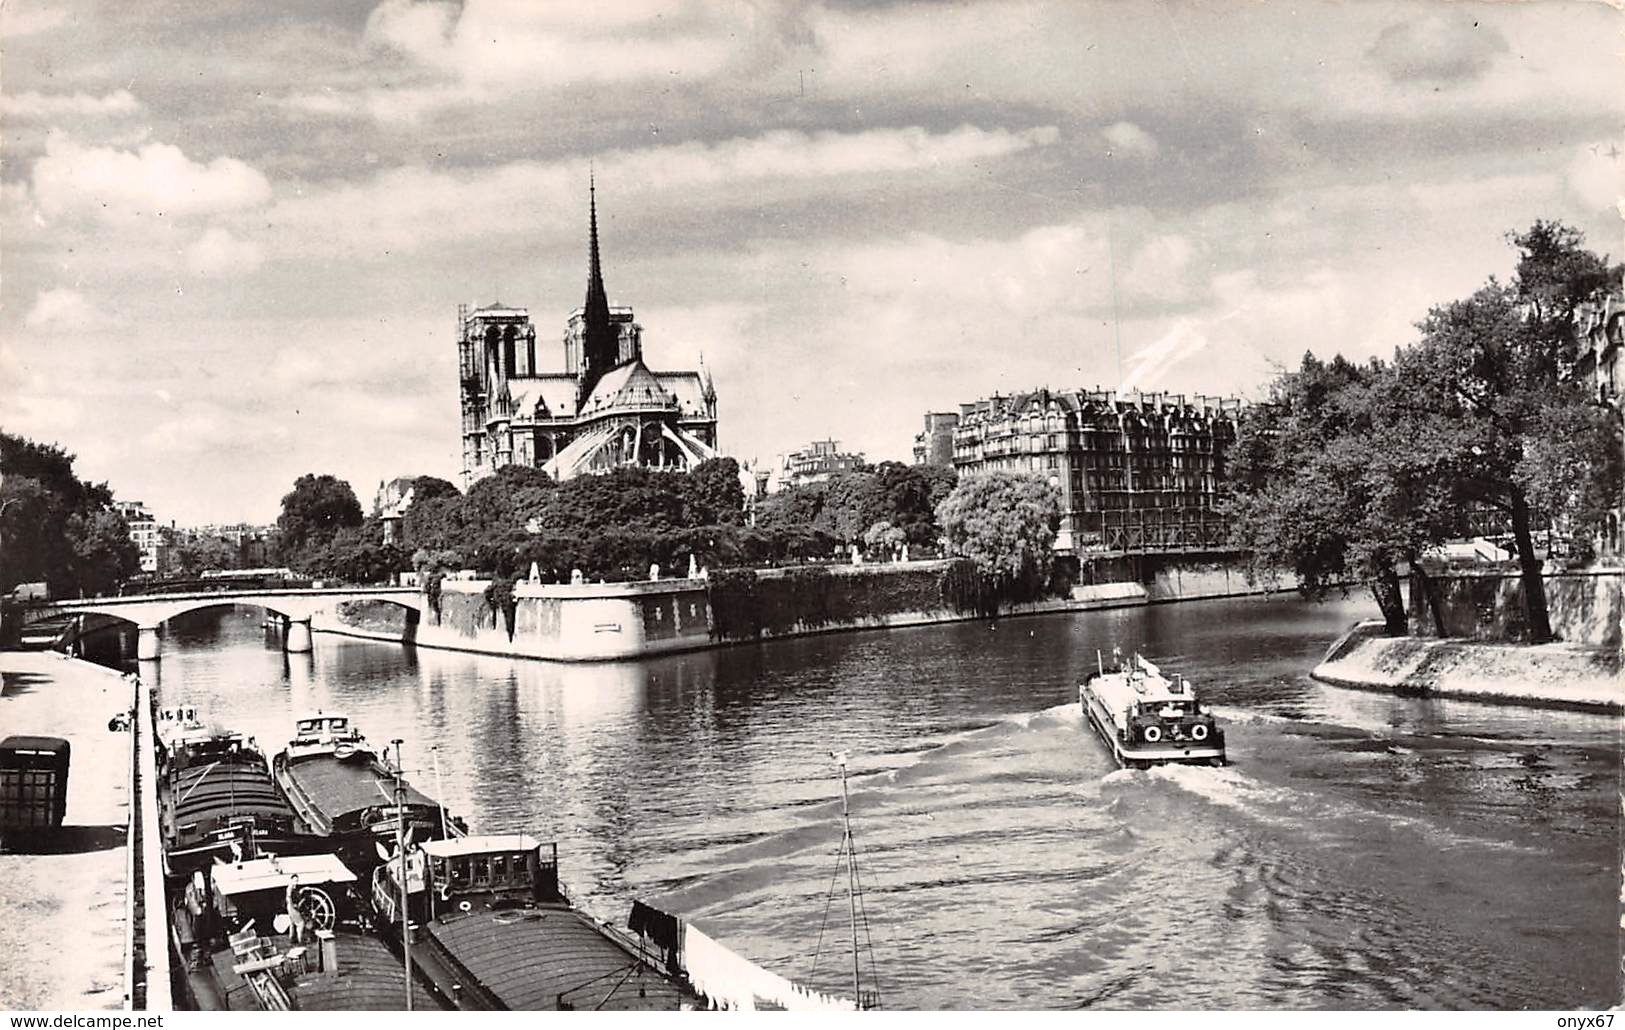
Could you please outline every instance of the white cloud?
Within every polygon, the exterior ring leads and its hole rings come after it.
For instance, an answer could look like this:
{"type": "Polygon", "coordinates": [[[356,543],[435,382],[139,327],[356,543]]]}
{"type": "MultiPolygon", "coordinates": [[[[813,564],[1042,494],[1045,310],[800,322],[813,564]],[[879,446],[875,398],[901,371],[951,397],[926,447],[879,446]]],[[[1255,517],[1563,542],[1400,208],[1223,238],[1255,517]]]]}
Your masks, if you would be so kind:
{"type": "Polygon", "coordinates": [[[1465,10],[1428,13],[1420,18],[1400,22],[1384,27],[1368,53],[1396,83],[1415,81],[1430,84],[1453,84],[1478,78],[1488,72],[1494,59],[1508,50],[1506,38],[1491,24],[1486,24],[1465,10]]]}
{"type": "Polygon", "coordinates": [[[0,96],[0,115],[15,119],[40,121],[74,116],[91,117],[117,116],[134,114],[144,110],[141,103],[129,90],[122,89],[100,96],[84,93],[62,94],[49,94],[31,91],[0,96]]]}
{"type": "Polygon", "coordinates": [[[1625,138],[1579,146],[1565,173],[1565,187],[1578,202],[1592,211],[1618,210],[1625,218],[1625,138]]]}
{"type": "Polygon", "coordinates": [[[1120,278],[1120,285],[1125,295],[1133,297],[1165,299],[1179,299],[1187,293],[1187,275],[1195,249],[1190,239],[1183,235],[1168,233],[1155,236],[1145,241],[1134,254],[1120,278]]]}
{"type": "Polygon", "coordinates": [[[99,327],[107,323],[107,317],[93,307],[81,293],[70,288],[55,288],[39,291],[34,304],[24,319],[24,325],[30,329],[69,330],[82,330],[99,327]]]}
{"type": "Polygon", "coordinates": [[[68,18],[68,12],[60,7],[45,7],[30,9],[25,6],[21,7],[16,0],[0,5],[0,34],[9,39],[14,39],[43,32],[61,25],[68,18]]]}
{"type": "MultiPolygon", "coordinates": [[[[361,183],[310,184],[277,202],[259,221],[272,226],[288,251],[380,254],[416,251],[444,240],[535,234],[539,225],[578,234],[588,162],[575,158],[556,162],[518,162],[472,171],[439,171],[415,165],[388,169],[361,183]]],[[[742,195],[729,187],[751,183],[789,195],[827,188],[816,183],[838,177],[952,170],[1055,143],[1060,133],[1051,125],[1020,130],[984,129],[967,125],[941,134],[915,127],[870,130],[859,133],[778,131],[708,144],[695,142],[602,154],[596,162],[599,185],[614,184],[617,210],[624,213],[642,206],[669,207],[677,196],[685,208],[738,204],[742,195]]],[[[761,195],[746,193],[751,202],[761,202],[761,195]]]]}
{"type": "Polygon", "coordinates": [[[111,222],[143,217],[173,218],[231,212],[260,205],[269,200],[272,192],[264,174],[235,158],[219,157],[207,163],[193,162],[176,146],[159,143],[147,144],[135,152],[80,144],[57,133],[47,140],[47,153],[36,161],[31,175],[34,201],[46,215],[91,215],[111,222]]]}
{"type": "Polygon", "coordinates": [[[588,8],[582,5],[517,3],[506,0],[469,0],[459,8],[449,3],[387,0],[370,14],[365,35],[370,42],[397,50],[433,68],[456,75],[476,85],[505,84],[533,86],[539,82],[623,81],[673,76],[708,76],[722,69],[739,46],[740,31],[750,24],[751,8],[724,0],[664,3],[617,3],[588,8]]]}
{"type": "Polygon", "coordinates": [[[1133,123],[1125,121],[1119,121],[1102,130],[1101,134],[1109,149],[1109,153],[1115,155],[1148,160],[1156,156],[1160,148],[1158,142],[1152,135],[1133,123]]]}
{"type": "Polygon", "coordinates": [[[237,274],[248,274],[259,268],[263,260],[262,248],[253,241],[239,240],[223,227],[211,226],[185,250],[184,258],[187,268],[195,275],[210,278],[222,278],[237,274]]]}

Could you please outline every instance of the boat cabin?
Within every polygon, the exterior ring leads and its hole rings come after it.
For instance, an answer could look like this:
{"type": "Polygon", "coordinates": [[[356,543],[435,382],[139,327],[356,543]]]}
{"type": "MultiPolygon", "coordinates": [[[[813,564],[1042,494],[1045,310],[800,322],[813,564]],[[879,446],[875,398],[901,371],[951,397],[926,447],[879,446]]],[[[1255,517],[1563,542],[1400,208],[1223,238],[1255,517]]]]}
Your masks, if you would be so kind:
{"type": "Polygon", "coordinates": [[[286,921],[289,889],[293,888],[299,906],[316,929],[330,929],[336,918],[353,908],[348,899],[349,886],[358,879],[334,854],[317,854],[298,856],[277,856],[241,862],[216,864],[210,871],[215,909],[229,925],[240,927],[254,919],[265,919],[268,925],[278,925],[279,918],[286,921]]]}
{"type": "MultiPolygon", "coordinates": [[[[405,861],[409,912],[414,921],[466,913],[476,908],[506,908],[567,901],[559,885],[556,843],[541,844],[527,834],[476,835],[426,841],[411,849],[405,861]]],[[[398,854],[387,857],[373,872],[372,901],[388,922],[398,921],[402,862],[398,854]]]]}
{"type": "Polygon", "coordinates": [[[287,754],[290,760],[317,755],[332,754],[340,758],[347,758],[365,749],[365,738],[351,723],[347,716],[340,714],[329,714],[319,711],[297,719],[295,735],[288,745],[287,754]]]}
{"type": "Polygon", "coordinates": [[[212,763],[265,765],[264,757],[252,739],[240,732],[211,732],[198,728],[190,728],[169,739],[166,757],[172,768],[179,770],[212,763]]]}

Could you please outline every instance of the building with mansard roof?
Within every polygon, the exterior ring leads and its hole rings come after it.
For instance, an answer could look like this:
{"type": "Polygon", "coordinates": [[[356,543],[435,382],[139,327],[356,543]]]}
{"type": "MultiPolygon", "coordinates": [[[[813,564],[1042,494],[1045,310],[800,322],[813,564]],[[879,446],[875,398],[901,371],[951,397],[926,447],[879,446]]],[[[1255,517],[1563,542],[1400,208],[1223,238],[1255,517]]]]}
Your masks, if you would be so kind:
{"type": "Polygon", "coordinates": [[[652,371],[643,360],[643,331],[630,307],[610,306],[602,274],[594,188],[590,188],[588,281],[584,304],[569,315],[562,339],[563,371],[543,371],[538,360],[535,329],[527,309],[494,304],[473,310],[460,306],[458,337],[461,395],[464,488],[508,464],[541,468],[557,481],[625,466],[685,470],[716,456],[716,393],[707,371],[652,371]]]}
{"type": "Polygon", "coordinates": [[[1047,478],[1061,496],[1062,518],[1055,547],[1064,553],[1221,550],[1226,546],[1226,524],[1215,509],[1230,447],[1246,408],[1238,398],[1176,395],[1162,392],[1058,391],[1043,389],[1007,396],[1000,395],[961,405],[951,430],[954,468],[961,475],[997,470],[1026,472],[1047,478]]]}

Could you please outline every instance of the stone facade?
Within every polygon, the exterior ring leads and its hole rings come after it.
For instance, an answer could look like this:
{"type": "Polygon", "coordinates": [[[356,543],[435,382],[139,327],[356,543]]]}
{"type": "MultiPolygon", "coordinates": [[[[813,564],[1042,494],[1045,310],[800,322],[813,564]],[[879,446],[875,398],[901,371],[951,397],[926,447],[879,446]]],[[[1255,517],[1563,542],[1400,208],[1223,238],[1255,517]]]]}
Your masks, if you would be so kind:
{"type": "Polygon", "coordinates": [[[777,487],[781,489],[802,486],[826,481],[838,473],[856,471],[866,463],[864,453],[842,453],[838,440],[829,439],[813,442],[805,448],[787,454],[783,457],[777,487]]]}
{"type": "Polygon", "coordinates": [[[1226,528],[1214,509],[1225,468],[1226,449],[1234,442],[1244,407],[1240,399],[1136,392],[1119,395],[1116,391],[1043,391],[994,397],[962,405],[953,435],[953,465],[961,475],[1002,469],[1044,475],[1062,493],[1062,522],[1055,547],[1060,552],[1194,551],[1222,549],[1226,528]]]}
{"type": "Polygon", "coordinates": [[[716,455],[716,393],[706,371],[653,372],[643,363],[642,330],[630,307],[610,307],[602,277],[594,192],[590,205],[590,250],[586,303],[569,315],[562,342],[564,371],[544,373],[537,362],[536,332],[527,309],[494,304],[475,309],[459,308],[458,324],[464,488],[508,464],[540,467],[557,481],[628,465],[685,470],[716,455]]]}
{"type": "Polygon", "coordinates": [[[954,453],[954,431],[960,422],[960,414],[956,412],[927,412],[924,417],[924,431],[914,437],[913,456],[915,465],[933,465],[952,468],[954,453]]]}

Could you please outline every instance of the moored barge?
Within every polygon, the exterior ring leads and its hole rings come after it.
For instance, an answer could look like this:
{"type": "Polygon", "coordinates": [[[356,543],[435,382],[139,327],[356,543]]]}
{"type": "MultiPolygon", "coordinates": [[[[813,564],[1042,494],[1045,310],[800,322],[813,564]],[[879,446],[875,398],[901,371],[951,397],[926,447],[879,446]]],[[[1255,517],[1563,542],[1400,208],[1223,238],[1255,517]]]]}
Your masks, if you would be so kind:
{"type": "Polygon", "coordinates": [[[353,868],[367,873],[378,860],[374,849],[380,841],[394,845],[398,824],[409,840],[443,838],[458,821],[448,816],[441,805],[408,783],[342,714],[318,712],[298,719],[295,736],[273,762],[273,776],[302,823],[312,834],[331,839],[331,847],[353,868]]]}
{"type": "MultiPolygon", "coordinates": [[[[214,865],[208,879],[196,872],[184,891],[172,894],[171,923],[173,943],[183,977],[181,1002],[188,1008],[216,1011],[355,1010],[399,1010],[407,1006],[406,972],[384,942],[366,929],[367,909],[355,888],[359,879],[332,853],[300,856],[278,856],[214,865]]],[[[450,1008],[446,1001],[421,982],[412,994],[417,1008],[450,1008]]]]}
{"type": "Polygon", "coordinates": [[[1159,764],[1226,764],[1225,737],[1213,716],[1201,708],[1192,685],[1183,676],[1165,677],[1155,664],[1136,654],[1126,663],[1115,653],[1116,667],[1109,670],[1100,663],[1079,687],[1080,703],[1084,716],[1110,750],[1113,758],[1121,767],[1142,769],[1159,764]]]}
{"type": "Polygon", "coordinates": [[[398,852],[373,870],[371,898],[379,930],[400,945],[403,865],[412,963],[457,1008],[489,1010],[676,1010],[693,1008],[851,1010],[853,1003],[806,990],[732,952],[681,920],[640,903],[634,903],[628,932],[596,920],[577,906],[560,880],[556,846],[520,833],[429,840],[408,849],[404,862],[398,852]]]}
{"type": "Polygon", "coordinates": [[[159,766],[159,814],[166,877],[181,880],[220,861],[253,858],[263,852],[287,853],[307,851],[321,847],[321,843],[300,832],[295,813],[273,780],[267,760],[253,739],[240,732],[203,726],[191,709],[164,709],[157,723],[161,746],[157,751],[159,766]]]}

